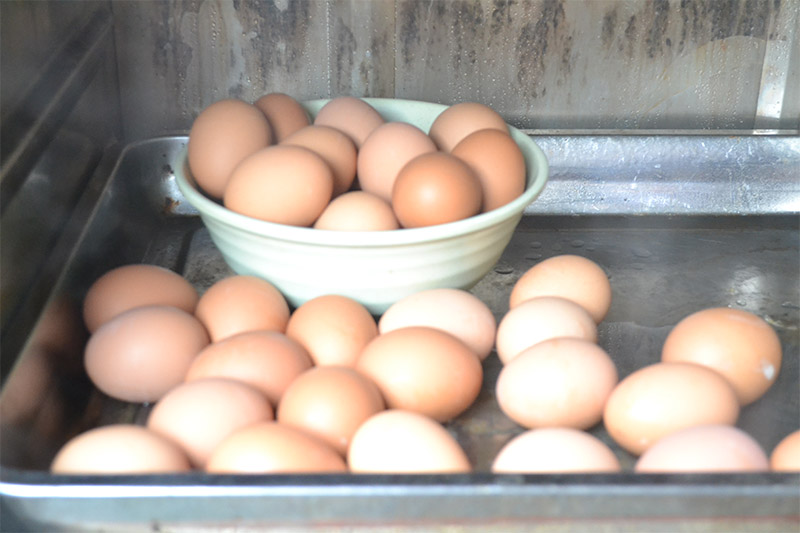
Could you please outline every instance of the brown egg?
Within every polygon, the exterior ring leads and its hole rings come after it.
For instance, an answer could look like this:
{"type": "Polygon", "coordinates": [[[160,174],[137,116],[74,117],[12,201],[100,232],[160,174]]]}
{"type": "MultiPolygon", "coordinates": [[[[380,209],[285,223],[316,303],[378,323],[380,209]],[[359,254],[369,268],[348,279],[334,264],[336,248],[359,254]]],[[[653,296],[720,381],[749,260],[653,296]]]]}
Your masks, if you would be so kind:
{"type": "Polygon", "coordinates": [[[604,414],[605,427],[614,440],[633,454],[640,455],[662,437],[681,429],[702,425],[713,424],[734,425],[738,419],[739,406],[735,393],[727,381],[720,374],[701,366],[688,363],[657,363],[639,369],[622,380],[612,392],[606,403],[604,414]]]}
{"type": "Polygon", "coordinates": [[[204,293],[197,304],[195,315],[205,325],[213,342],[217,342],[227,337],[243,332],[261,330],[284,332],[290,315],[289,307],[283,295],[270,282],[254,276],[234,275],[217,281],[204,293]]]}
{"type": "Polygon", "coordinates": [[[489,211],[507,204],[524,192],[526,184],[526,166],[525,159],[517,143],[505,132],[495,129],[485,129],[471,133],[454,147],[451,154],[466,162],[475,173],[481,182],[483,193],[482,211],[489,211]]]}
{"type": "Polygon", "coordinates": [[[317,297],[305,302],[292,313],[286,328],[286,335],[299,343],[307,350],[315,365],[337,365],[353,367],[362,350],[378,333],[377,324],[371,314],[362,304],[348,297],[332,294],[317,297]]]}
{"type": "Polygon", "coordinates": [[[493,473],[582,473],[621,472],[621,466],[618,459],[609,447],[599,439],[586,432],[570,428],[558,428],[552,427],[529,430],[513,438],[498,453],[494,460],[491,468],[493,473]]]}
{"type": "Polygon", "coordinates": [[[764,395],[777,378],[782,362],[782,350],[780,339],[768,323],[756,315],[743,310],[724,308],[712,308],[696,312],[681,320],[670,332],[665,341],[662,351],[662,360],[669,362],[689,362],[705,366],[722,374],[733,386],[742,405],[750,404],[764,395]]]}
{"type": "Polygon", "coordinates": [[[348,453],[348,463],[351,471],[357,473],[397,473],[402,474],[471,472],[471,466],[465,452],[458,443],[444,427],[433,419],[418,413],[400,410],[387,410],[373,416],[360,426],[353,437],[348,453]]]}
{"type": "Polygon", "coordinates": [[[639,473],[698,472],[760,472],[768,470],[768,459],[762,448],[750,435],[738,428],[725,425],[704,425],[682,429],[669,434],[658,440],[644,452],[635,465],[635,471],[639,473]]]}
{"type": "Polygon", "coordinates": [[[238,429],[263,421],[273,419],[273,410],[267,398],[257,389],[242,382],[225,378],[207,378],[182,384],[172,389],[156,403],[148,418],[147,425],[149,429],[166,437],[179,444],[186,452],[194,466],[203,467],[214,449],[226,437],[238,429]]]}
{"type": "Polygon", "coordinates": [[[445,288],[421,291],[403,298],[390,306],[381,317],[378,324],[380,333],[387,333],[394,330],[411,326],[426,326],[445,331],[460,339],[482,360],[489,356],[494,345],[497,324],[491,309],[482,301],[466,290],[445,288]]]}
{"type": "Polygon", "coordinates": [[[356,369],[372,379],[378,386],[389,408],[409,410],[423,414],[441,422],[447,421],[459,415],[472,405],[480,391],[483,375],[480,359],[460,340],[444,331],[428,327],[408,327],[381,334],[366,346],[358,359],[356,369]]]}
{"type": "Polygon", "coordinates": [[[361,189],[374,194],[391,203],[393,186],[397,176],[402,168],[410,161],[420,155],[437,151],[437,147],[429,136],[415,126],[402,122],[388,122],[377,127],[366,139],[358,153],[357,166],[358,179],[361,189]]]}
{"type": "Polygon", "coordinates": [[[205,329],[195,317],[177,308],[166,306],[145,306],[132,309],[117,316],[104,324],[90,337],[85,350],[85,367],[92,382],[107,395],[127,402],[152,402],[158,400],[173,387],[182,382],[194,357],[210,342],[205,329]]]}
{"type": "Polygon", "coordinates": [[[773,471],[783,471],[796,472],[800,471],[800,428],[784,437],[773,450],[770,456],[770,469],[773,471]]]}
{"type": "Polygon", "coordinates": [[[332,127],[313,125],[300,130],[283,140],[281,144],[304,147],[318,154],[331,168],[334,181],[332,196],[335,197],[349,190],[355,179],[356,173],[357,150],[352,140],[344,133],[332,127]]]}
{"type": "Polygon", "coordinates": [[[577,338],[592,342],[597,342],[597,326],[590,314],[581,306],[564,298],[552,296],[543,296],[526,301],[510,310],[501,320],[497,328],[496,349],[500,359],[505,365],[518,354],[527,348],[545,340],[562,337],[577,338]]]}
{"type": "Polygon", "coordinates": [[[273,406],[277,406],[286,389],[297,377],[312,366],[312,361],[306,350],[297,342],[276,331],[249,331],[230,336],[209,345],[198,354],[189,368],[185,380],[190,381],[212,377],[220,377],[239,380],[260,390],[267,398],[273,406]]]}
{"type": "Polygon", "coordinates": [[[254,105],[261,110],[266,117],[271,127],[273,142],[278,143],[302,128],[310,124],[310,119],[306,111],[300,103],[292,97],[286,94],[276,92],[264,95],[257,100],[254,105]]]}
{"type": "Polygon", "coordinates": [[[284,395],[277,412],[277,420],[282,423],[299,428],[321,439],[345,456],[353,435],[360,425],[370,417],[385,408],[383,399],[376,385],[368,378],[351,368],[347,367],[325,366],[310,369],[293,381],[284,395]]]}
{"type": "Polygon", "coordinates": [[[302,147],[282,144],[265,148],[249,156],[234,169],[224,193],[223,204],[230,210],[258,219],[275,223],[298,226],[311,226],[331,200],[333,188],[333,175],[330,167],[318,154],[302,147]]]}
{"type": "Polygon", "coordinates": [[[132,308],[148,305],[167,305],[176,307],[192,314],[198,301],[197,291],[188,281],[178,274],[168,269],[159,266],[146,264],[131,264],[115,268],[105,273],[92,284],[85,297],[83,307],[84,320],[89,331],[93,332],[101,325],[117,315],[132,308]]]}
{"type": "Polygon", "coordinates": [[[385,122],[379,112],[364,100],[349,96],[341,96],[331,100],[321,108],[314,119],[313,124],[317,126],[329,126],[341,131],[349,136],[359,150],[370,133],[376,128],[385,122]]]}
{"type": "Polygon", "coordinates": [[[240,429],[224,439],[214,451],[206,466],[206,471],[213,473],[320,473],[345,472],[347,467],[340,454],[324,442],[296,428],[275,422],[262,422],[240,429]]]}
{"type": "Polygon", "coordinates": [[[410,228],[435,225],[464,219],[479,213],[481,209],[482,193],[480,182],[474,172],[460,159],[442,152],[433,152],[418,156],[405,165],[400,171],[394,183],[392,194],[392,206],[402,227],[410,228]]]}
{"type": "Polygon", "coordinates": [[[114,424],[91,429],[72,438],[57,453],[51,465],[51,472],[55,474],[146,474],[184,472],[190,470],[190,465],[187,457],[181,448],[170,440],[146,428],[130,424],[114,424]]]}
{"type": "Polygon", "coordinates": [[[214,103],[205,108],[194,121],[189,134],[188,147],[188,163],[192,174],[199,187],[210,196],[218,199],[222,198],[228,181],[234,168],[247,157],[273,142],[270,124],[264,115],[256,106],[240,100],[226,99],[214,103]]]}
{"type": "Polygon", "coordinates": [[[364,191],[350,191],[332,200],[314,224],[314,228],[319,229],[341,231],[385,231],[399,229],[399,224],[390,204],[381,198],[364,191]]]}
{"type": "Polygon", "coordinates": [[[473,132],[485,129],[496,129],[503,132],[508,133],[508,126],[500,115],[488,106],[475,102],[463,102],[448,107],[436,117],[429,131],[429,135],[434,141],[440,150],[447,152],[451,152],[457,144],[473,132]]]}
{"type": "Polygon", "coordinates": [[[541,342],[524,350],[501,369],[496,386],[497,400],[502,412],[517,423],[527,428],[550,427],[566,427],[580,429],[588,429],[601,421],[605,404],[618,380],[617,368],[606,352],[594,343],[580,339],[570,338],[557,338],[541,342]]]}
{"type": "Polygon", "coordinates": [[[572,301],[584,307],[592,316],[596,323],[600,323],[605,317],[611,305],[612,295],[610,282],[604,270],[592,260],[576,255],[567,254],[548,258],[539,262],[524,273],[515,284],[510,295],[510,307],[514,308],[524,301],[540,296],[558,296],[572,301]]]}

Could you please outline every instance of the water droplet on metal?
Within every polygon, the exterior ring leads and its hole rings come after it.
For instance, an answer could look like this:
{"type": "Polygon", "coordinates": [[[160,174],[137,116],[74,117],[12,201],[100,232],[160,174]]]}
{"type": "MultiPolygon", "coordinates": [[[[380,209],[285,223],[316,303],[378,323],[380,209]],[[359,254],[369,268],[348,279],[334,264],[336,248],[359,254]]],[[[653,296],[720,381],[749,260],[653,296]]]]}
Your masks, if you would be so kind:
{"type": "Polygon", "coordinates": [[[535,248],[533,249],[541,248],[542,244],[543,243],[536,241],[534,241],[529,244],[530,248],[535,248]]]}
{"type": "Polygon", "coordinates": [[[525,259],[531,261],[535,261],[542,258],[542,254],[536,253],[534,254],[529,254],[525,256],[525,259]]]}
{"type": "Polygon", "coordinates": [[[652,257],[653,253],[648,250],[640,248],[635,248],[634,250],[633,248],[633,253],[636,257],[643,258],[647,258],[652,257]]]}
{"type": "Polygon", "coordinates": [[[570,244],[572,247],[579,248],[583,247],[585,243],[581,240],[578,239],[571,241],[570,244]]]}
{"type": "Polygon", "coordinates": [[[506,275],[511,274],[514,272],[514,268],[508,265],[504,264],[500,264],[496,266],[495,265],[494,272],[495,272],[499,274],[506,275]]]}

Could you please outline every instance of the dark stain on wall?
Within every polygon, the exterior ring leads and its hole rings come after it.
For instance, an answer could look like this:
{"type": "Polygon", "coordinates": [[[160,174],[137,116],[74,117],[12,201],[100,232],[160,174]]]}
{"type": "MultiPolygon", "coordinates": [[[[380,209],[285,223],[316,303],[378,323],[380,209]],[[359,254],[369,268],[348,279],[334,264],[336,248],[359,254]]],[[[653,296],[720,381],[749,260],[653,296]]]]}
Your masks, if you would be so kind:
{"type": "Polygon", "coordinates": [[[610,47],[615,38],[615,34],[618,15],[616,4],[614,8],[607,12],[603,17],[602,23],[601,38],[603,45],[607,47],[610,47]]]}
{"type": "Polygon", "coordinates": [[[555,42],[559,35],[559,25],[564,32],[565,13],[562,2],[558,0],[544,0],[537,5],[541,5],[538,18],[527,23],[521,28],[517,38],[515,50],[518,62],[517,80],[523,92],[528,96],[539,97],[546,95],[546,89],[541,81],[546,68],[545,61],[550,41],[555,42]]]}
{"type": "Polygon", "coordinates": [[[502,36],[505,32],[505,28],[509,26],[512,22],[512,7],[519,2],[515,0],[493,0],[490,16],[490,20],[488,42],[490,46],[493,39],[498,36],[502,36]]]}
{"type": "Polygon", "coordinates": [[[332,29],[332,42],[329,52],[332,56],[331,82],[333,93],[341,93],[350,94],[353,89],[349,75],[352,71],[357,47],[356,37],[350,27],[343,21],[341,17],[337,17],[332,29]]]}
{"type": "Polygon", "coordinates": [[[627,24],[619,22],[618,3],[612,3],[612,8],[605,13],[600,24],[601,41],[604,47],[625,53],[632,58],[638,49],[651,59],[665,54],[682,53],[688,48],[695,49],[712,41],[737,36],[746,36],[763,39],[770,38],[769,31],[780,11],[782,0],[649,0],[639,4],[634,14],[627,20],[627,24]]]}
{"type": "Polygon", "coordinates": [[[446,3],[450,10],[450,14],[446,18],[453,21],[453,33],[456,49],[451,58],[453,67],[457,73],[462,68],[462,62],[466,62],[465,68],[472,69],[477,61],[477,52],[476,47],[482,47],[483,45],[480,39],[475,39],[476,35],[483,34],[479,30],[484,23],[484,18],[480,3],[465,1],[453,1],[446,3]]]}
{"type": "Polygon", "coordinates": [[[619,48],[620,52],[625,51],[629,57],[633,57],[634,45],[636,43],[637,27],[637,22],[636,15],[631,15],[626,24],[624,32],[625,42],[627,45],[620,43],[619,48]]]}
{"type": "Polygon", "coordinates": [[[187,2],[178,9],[176,5],[170,2],[158,3],[158,29],[154,31],[155,39],[153,51],[153,63],[155,71],[165,79],[173,79],[177,73],[178,79],[185,79],[187,71],[192,59],[193,51],[192,47],[181,39],[179,31],[179,25],[173,22],[187,12],[197,14],[200,8],[200,3],[196,1],[187,2]]]}
{"type": "Polygon", "coordinates": [[[415,58],[414,51],[420,40],[419,13],[414,2],[399,3],[400,7],[398,11],[396,23],[399,27],[400,52],[404,63],[409,65],[415,58]]]}
{"type": "Polygon", "coordinates": [[[247,7],[241,6],[239,19],[245,27],[257,32],[260,45],[263,51],[260,57],[266,73],[273,66],[280,67],[280,70],[291,73],[298,71],[301,65],[301,59],[306,47],[313,6],[308,2],[289,2],[284,10],[278,9],[273,2],[247,2],[247,7]],[[278,42],[285,42],[285,46],[278,48],[278,42]]]}
{"type": "Polygon", "coordinates": [[[669,23],[670,11],[670,5],[668,0],[654,0],[649,4],[651,11],[648,16],[651,23],[645,41],[647,56],[653,58],[657,55],[661,54],[663,50],[662,46],[664,42],[669,23]]]}

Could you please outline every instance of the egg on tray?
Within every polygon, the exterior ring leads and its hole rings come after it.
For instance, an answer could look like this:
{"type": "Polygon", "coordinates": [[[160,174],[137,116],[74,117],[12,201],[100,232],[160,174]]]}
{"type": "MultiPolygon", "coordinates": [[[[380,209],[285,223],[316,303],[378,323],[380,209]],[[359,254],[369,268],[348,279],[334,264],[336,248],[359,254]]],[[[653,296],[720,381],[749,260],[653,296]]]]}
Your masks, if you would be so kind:
{"type": "MultiPolygon", "coordinates": [[[[501,365],[493,391],[499,412],[522,430],[501,448],[490,467],[493,473],[620,472],[616,451],[587,431],[602,425],[615,445],[638,457],[635,472],[764,470],[771,467],[765,452],[750,436],[735,427],[741,407],[763,396],[780,370],[780,345],[774,332],[755,316],[714,308],[686,317],[666,338],[661,363],[644,365],[619,381],[613,355],[598,344],[598,328],[611,306],[611,285],[602,267],[587,258],[563,254],[537,263],[512,286],[507,313],[498,321],[488,306],[465,289],[433,287],[398,299],[379,314],[330,286],[330,291],[293,306],[277,286],[259,276],[239,274],[220,279],[202,294],[178,274],[152,265],[129,265],[109,271],[90,287],[84,303],[84,318],[91,335],[85,351],[85,370],[100,392],[121,401],[146,405],[146,425],[120,424],[86,431],[66,443],[52,464],[53,473],[183,472],[192,469],[215,473],[466,473],[474,468],[450,423],[473,407],[484,385],[484,368],[495,351],[501,365]],[[714,332],[737,340],[726,344],[712,338],[714,332]],[[732,344],[748,347],[743,357],[732,344]]],[[[428,132],[410,124],[387,120],[364,100],[345,96],[327,101],[313,118],[298,101],[282,93],[269,93],[253,104],[226,99],[202,111],[190,133],[188,164],[204,193],[230,209],[264,221],[319,230],[369,232],[433,226],[469,218],[515,200],[525,188],[525,159],[502,118],[488,107],[471,102],[450,106],[433,120],[428,132]],[[240,147],[213,130],[216,119],[238,121],[253,138],[240,147]]],[[[776,445],[771,459],[774,470],[796,468],[797,433],[776,445]]],[[[232,135],[228,124],[219,131],[232,135]]]]}

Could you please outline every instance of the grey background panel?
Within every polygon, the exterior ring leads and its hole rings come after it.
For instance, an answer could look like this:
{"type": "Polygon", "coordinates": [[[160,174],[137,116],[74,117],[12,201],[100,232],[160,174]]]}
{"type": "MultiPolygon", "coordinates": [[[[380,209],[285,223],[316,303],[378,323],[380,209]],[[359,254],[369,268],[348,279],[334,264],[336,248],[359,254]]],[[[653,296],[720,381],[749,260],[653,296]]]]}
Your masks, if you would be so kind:
{"type": "Polygon", "coordinates": [[[708,129],[797,128],[800,121],[797,87],[800,74],[797,28],[799,4],[796,0],[737,0],[729,2],[700,1],[556,0],[490,1],[334,0],[262,1],[112,2],[126,137],[135,139],[188,128],[199,110],[215,100],[230,96],[253,100],[265,92],[283,91],[302,99],[343,95],[397,97],[449,103],[473,99],[493,106],[517,127],[547,129],[708,129]]]}

